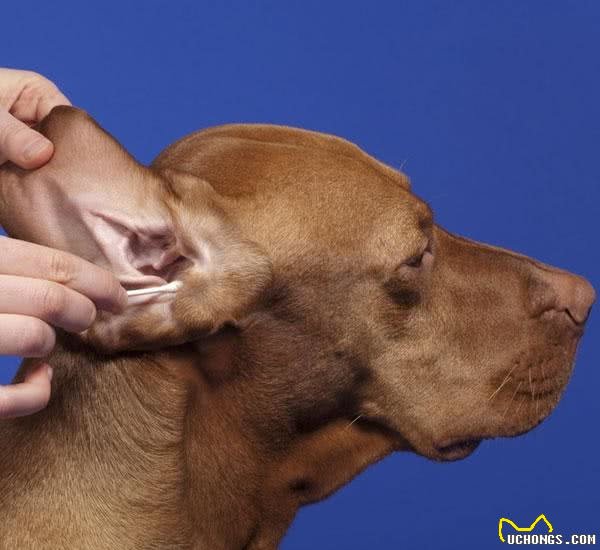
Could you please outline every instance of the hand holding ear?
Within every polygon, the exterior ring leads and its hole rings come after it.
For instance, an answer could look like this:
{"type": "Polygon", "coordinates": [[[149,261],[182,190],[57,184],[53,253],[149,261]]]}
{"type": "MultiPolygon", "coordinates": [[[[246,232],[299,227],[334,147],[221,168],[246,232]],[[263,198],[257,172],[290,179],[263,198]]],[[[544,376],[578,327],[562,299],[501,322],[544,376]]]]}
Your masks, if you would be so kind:
{"type": "MultiPolygon", "coordinates": [[[[60,327],[68,331],[79,332],[88,328],[96,318],[96,308],[118,311],[123,308],[127,300],[124,290],[110,273],[71,254],[22,241],[0,237],[0,353],[28,357],[43,357],[53,349],[55,340],[54,327],[60,327]]],[[[0,165],[9,160],[24,169],[38,168],[46,163],[52,156],[54,148],[51,140],[29,127],[41,120],[57,105],[70,105],[69,101],[51,81],[33,72],[0,68],[0,165]]],[[[51,368],[43,362],[28,371],[23,382],[8,386],[0,386],[0,418],[31,414],[45,407],[50,397],[51,368]]],[[[16,204],[7,204],[7,208],[17,208],[16,204]]]]}
{"type": "Polygon", "coordinates": [[[70,105],[69,101],[51,81],[34,72],[0,68],[0,165],[8,159],[22,168],[28,169],[37,168],[49,160],[53,152],[53,145],[48,139],[29,127],[46,116],[53,107],[59,105],[70,105]]]}

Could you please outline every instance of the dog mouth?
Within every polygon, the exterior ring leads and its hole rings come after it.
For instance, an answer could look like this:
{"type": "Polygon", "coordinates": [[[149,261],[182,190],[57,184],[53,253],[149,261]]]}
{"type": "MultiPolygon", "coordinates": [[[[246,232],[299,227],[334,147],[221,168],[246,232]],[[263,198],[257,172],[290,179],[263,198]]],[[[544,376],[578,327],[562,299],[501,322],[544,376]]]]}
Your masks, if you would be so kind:
{"type": "Polygon", "coordinates": [[[413,452],[431,460],[442,462],[449,462],[464,459],[474,452],[483,440],[496,436],[474,435],[463,435],[443,438],[438,442],[428,438],[414,438],[408,437],[399,430],[390,422],[380,416],[359,415],[358,421],[361,425],[384,431],[396,442],[396,450],[413,452]]]}

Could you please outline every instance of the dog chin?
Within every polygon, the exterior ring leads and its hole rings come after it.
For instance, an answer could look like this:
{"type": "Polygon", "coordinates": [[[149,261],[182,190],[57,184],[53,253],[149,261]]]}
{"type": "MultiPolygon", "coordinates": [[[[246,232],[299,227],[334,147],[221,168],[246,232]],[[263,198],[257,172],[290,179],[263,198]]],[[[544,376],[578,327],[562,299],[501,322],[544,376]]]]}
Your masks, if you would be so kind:
{"type": "Polygon", "coordinates": [[[465,458],[472,454],[478,447],[482,440],[481,438],[467,438],[463,439],[457,439],[444,442],[443,444],[434,446],[431,453],[427,453],[427,457],[434,460],[447,462],[460,460],[465,458]]]}

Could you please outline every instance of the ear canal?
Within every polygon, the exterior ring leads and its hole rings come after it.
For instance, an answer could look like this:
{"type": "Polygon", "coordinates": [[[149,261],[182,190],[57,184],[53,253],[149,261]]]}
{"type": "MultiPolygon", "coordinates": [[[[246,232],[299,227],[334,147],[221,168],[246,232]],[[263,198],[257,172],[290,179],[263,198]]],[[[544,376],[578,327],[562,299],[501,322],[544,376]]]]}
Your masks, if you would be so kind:
{"type": "Polygon", "coordinates": [[[164,220],[159,220],[146,225],[140,224],[117,212],[106,209],[102,211],[90,210],[85,217],[90,231],[111,267],[126,288],[160,284],[172,280],[176,270],[190,264],[191,260],[185,257],[178,239],[171,224],[164,220]]]}

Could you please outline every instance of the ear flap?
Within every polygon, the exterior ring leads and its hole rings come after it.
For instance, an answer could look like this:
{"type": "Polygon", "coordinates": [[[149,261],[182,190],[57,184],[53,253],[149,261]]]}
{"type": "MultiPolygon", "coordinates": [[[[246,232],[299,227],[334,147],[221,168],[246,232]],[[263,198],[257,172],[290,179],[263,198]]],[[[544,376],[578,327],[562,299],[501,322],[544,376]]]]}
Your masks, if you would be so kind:
{"type": "Polygon", "coordinates": [[[36,171],[24,171],[9,163],[0,168],[0,222],[11,236],[73,253],[114,272],[126,289],[135,289],[181,281],[184,286],[175,294],[131,297],[129,307],[121,316],[99,311],[96,323],[81,337],[104,351],[160,347],[196,338],[243,314],[269,279],[270,267],[265,255],[252,244],[243,240],[219,204],[219,198],[208,183],[186,174],[159,174],[139,164],[85,113],[70,107],[56,107],[36,128],[54,143],[55,153],[49,163],[36,171]]]}
{"type": "Polygon", "coordinates": [[[9,235],[73,253],[114,272],[126,287],[164,283],[170,268],[180,257],[171,214],[162,199],[164,182],[147,168],[140,165],[110,136],[82,111],[68,107],[57,107],[36,128],[54,143],[55,153],[49,163],[36,171],[26,171],[10,164],[0,170],[0,220],[9,235]]]}

